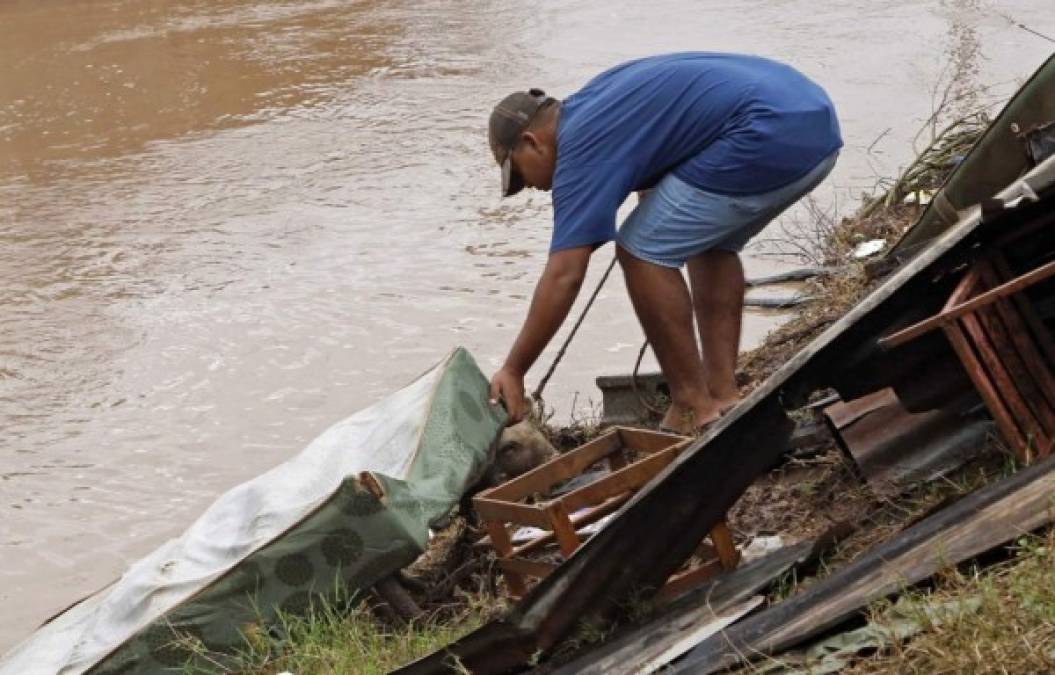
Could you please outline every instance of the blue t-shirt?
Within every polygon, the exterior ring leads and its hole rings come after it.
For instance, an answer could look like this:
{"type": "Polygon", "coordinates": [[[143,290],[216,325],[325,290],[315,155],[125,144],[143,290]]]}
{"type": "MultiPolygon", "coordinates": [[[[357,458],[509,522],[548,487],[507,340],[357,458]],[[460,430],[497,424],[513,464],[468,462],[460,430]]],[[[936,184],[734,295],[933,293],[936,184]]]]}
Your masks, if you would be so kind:
{"type": "Polygon", "coordinates": [[[786,186],[801,177],[842,145],[835,109],[823,90],[792,67],[759,57],[731,54],[695,52],[650,57],[626,63],[602,73],[564,101],[558,124],[556,168],[552,188],[554,223],[551,251],[614,240],[616,211],[631,191],[651,188],[668,172],[698,188],[725,194],[758,194],[786,186]]]}

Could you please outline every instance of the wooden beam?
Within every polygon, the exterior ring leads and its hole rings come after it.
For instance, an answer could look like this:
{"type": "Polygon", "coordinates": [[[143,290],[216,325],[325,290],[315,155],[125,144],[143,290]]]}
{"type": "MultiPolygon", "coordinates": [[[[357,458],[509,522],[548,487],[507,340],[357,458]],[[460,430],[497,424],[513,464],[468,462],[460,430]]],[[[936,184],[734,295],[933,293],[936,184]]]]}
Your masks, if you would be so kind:
{"type": "Polygon", "coordinates": [[[873,602],[928,578],[941,569],[978,555],[1052,522],[1055,512],[1052,497],[1055,493],[1055,456],[966,496],[872,549],[845,567],[813,585],[803,592],[733,626],[723,634],[706,640],[688,654],[674,672],[702,675],[723,670],[741,662],[745,656],[775,655],[841,623],[873,602]]]}
{"type": "Polygon", "coordinates": [[[557,566],[556,564],[519,558],[502,558],[497,561],[499,565],[507,573],[512,573],[518,576],[525,576],[538,579],[548,576],[557,566]]]}
{"type": "Polygon", "coordinates": [[[691,442],[691,438],[679,435],[629,427],[617,427],[620,436],[624,447],[647,454],[659,452],[675,445],[686,446],[691,442]]]}
{"type": "Polygon", "coordinates": [[[552,530],[563,555],[565,559],[569,558],[582,543],[577,534],[571,522],[568,511],[559,499],[550,503],[547,509],[547,514],[550,520],[552,530]]]}
{"type": "Polygon", "coordinates": [[[790,569],[813,560],[832,543],[834,537],[825,535],[817,539],[786,547],[705,582],[702,586],[658,609],[643,623],[624,627],[604,643],[577,654],[574,660],[556,668],[551,675],[603,675],[640,672],[640,666],[664,653],[701,625],[713,622],[730,609],[748,600],[755,594],[761,592],[790,569]]]}
{"type": "Polygon", "coordinates": [[[877,343],[884,349],[891,349],[910,341],[932,330],[938,329],[956,319],[1007,296],[1018,292],[1055,274],[1055,260],[1028,273],[945,310],[941,313],[886,337],[880,338],[877,343]]]}
{"type": "Polygon", "coordinates": [[[500,521],[549,529],[550,522],[543,508],[511,502],[499,501],[478,496],[473,499],[473,507],[483,520],[490,521],[500,521]]]}

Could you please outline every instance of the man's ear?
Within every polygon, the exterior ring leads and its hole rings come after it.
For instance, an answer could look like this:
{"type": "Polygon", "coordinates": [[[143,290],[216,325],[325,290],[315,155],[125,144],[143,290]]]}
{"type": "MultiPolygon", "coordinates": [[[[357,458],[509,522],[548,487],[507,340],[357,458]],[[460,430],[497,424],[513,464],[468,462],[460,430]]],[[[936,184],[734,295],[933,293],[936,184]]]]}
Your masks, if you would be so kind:
{"type": "Polygon", "coordinates": [[[542,142],[541,139],[535,131],[528,130],[523,132],[520,139],[520,143],[527,143],[535,153],[539,153],[542,146],[542,142]]]}

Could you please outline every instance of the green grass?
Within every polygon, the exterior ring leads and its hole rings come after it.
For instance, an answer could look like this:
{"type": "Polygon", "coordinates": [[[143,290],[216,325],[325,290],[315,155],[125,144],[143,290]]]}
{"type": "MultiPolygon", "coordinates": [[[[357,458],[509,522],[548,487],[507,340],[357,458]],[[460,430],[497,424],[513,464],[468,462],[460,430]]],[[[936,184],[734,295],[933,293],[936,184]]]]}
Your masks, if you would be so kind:
{"type": "Polygon", "coordinates": [[[457,612],[400,627],[393,627],[377,619],[364,604],[349,611],[340,611],[327,604],[305,617],[283,617],[281,632],[287,637],[280,639],[261,634],[247,636],[245,648],[231,661],[229,656],[223,659],[223,668],[205,666],[210,662],[209,654],[201,654],[197,661],[199,666],[185,668],[186,675],[219,671],[263,675],[273,675],[287,671],[297,675],[330,675],[335,673],[362,675],[380,675],[428,654],[470,632],[489,618],[491,609],[483,607],[468,607],[457,612]]]}
{"type": "MultiPolygon", "coordinates": [[[[860,660],[849,673],[917,673],[929,675],[960,673],[1032,673],[1055,672],[1055,533],[1054,529],[1041,537],[1025,537],[1019,540],[1015,556],[1007,562],[984,569],[950,570],[943,574],[932,591],[911,593],[901,599],[899,606],[908,608],[908,613],[923,626],[923,632],[902,644],[895,644],[873,656],[860,660]],[[958,602],[964,609],[936,622],[926,610],[929,606],[958,602]]],[[[873,610],[873,620],[880,624],[888,607],[880,605],[873,610]]]]}

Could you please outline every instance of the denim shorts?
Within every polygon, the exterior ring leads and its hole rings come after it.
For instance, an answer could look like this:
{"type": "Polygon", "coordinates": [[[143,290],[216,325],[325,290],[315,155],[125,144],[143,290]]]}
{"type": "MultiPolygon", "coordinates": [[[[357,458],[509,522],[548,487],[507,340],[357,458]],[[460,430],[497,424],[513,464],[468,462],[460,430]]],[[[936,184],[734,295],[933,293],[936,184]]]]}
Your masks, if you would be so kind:
{"type": "Polygon", "coordinates": [[[665,267],[679,268],[691,257],[702,252],[715,249],[738,252],[773,219],[820,184],[833,168],[839,155],[837,151],[820,162],[802,177],[788,185],[769,192],[745,195],[731,195],[709,192],[690,185],[671,174],[666,175],[639,203],[623,223],[617,234],[617,243],[636,258],[665,267]]]}

